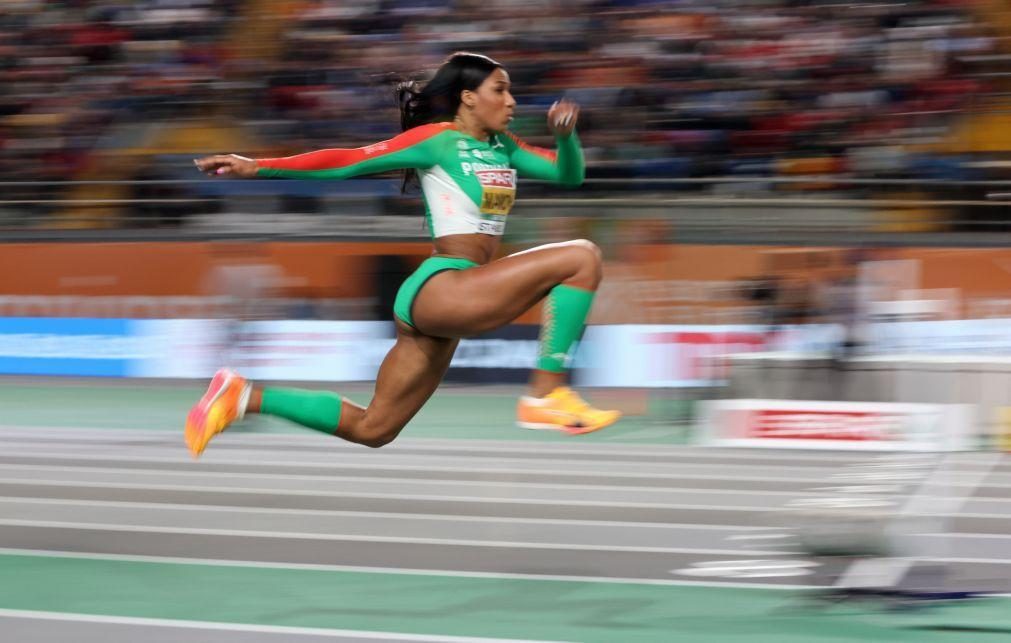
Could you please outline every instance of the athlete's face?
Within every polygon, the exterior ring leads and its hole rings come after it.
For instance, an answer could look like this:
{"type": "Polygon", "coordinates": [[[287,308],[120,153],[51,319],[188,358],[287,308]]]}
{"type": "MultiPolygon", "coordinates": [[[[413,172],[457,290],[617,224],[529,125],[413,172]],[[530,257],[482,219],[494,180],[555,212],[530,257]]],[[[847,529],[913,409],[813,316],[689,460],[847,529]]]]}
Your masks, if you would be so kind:
{"type": "Polygon", "coordinates": [[[502,131],[506,129],[513,117],[516,103],[510,92],[511,83],[508,75],[502,68],[496,68],[475,91],[464,90],[461,97],[463,104],[461,108],[469,111],[474,118],[477,125],[488,131],[502,131]]]}

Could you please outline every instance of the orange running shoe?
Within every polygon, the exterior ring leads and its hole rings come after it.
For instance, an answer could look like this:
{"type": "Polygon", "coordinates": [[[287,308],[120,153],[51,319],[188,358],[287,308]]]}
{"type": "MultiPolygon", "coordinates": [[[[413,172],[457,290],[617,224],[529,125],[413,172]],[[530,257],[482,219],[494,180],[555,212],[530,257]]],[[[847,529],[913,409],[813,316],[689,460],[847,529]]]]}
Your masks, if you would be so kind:
{"type": "Polygon", "coordinates": [[[232,422],[243,418],[251,390],[251,386],[244,377],[228,369],[220,369],[215,373],[205,394],[190,411],[187,417],[184,434],[186,444],[194,458],[199,457],[213,436],[225,430],[232,422]]]}
{"type": "Polygon", "coordinates": [[[567,387],[557,387],[544,398],[521,397],[517,407],[517,427],[529,429],[550,429],[563,431],[572,435],[588,433],[602,429],[616,422],[623,414],[618,410],[601,410],[593,408],[576,393],[567,387]]]}

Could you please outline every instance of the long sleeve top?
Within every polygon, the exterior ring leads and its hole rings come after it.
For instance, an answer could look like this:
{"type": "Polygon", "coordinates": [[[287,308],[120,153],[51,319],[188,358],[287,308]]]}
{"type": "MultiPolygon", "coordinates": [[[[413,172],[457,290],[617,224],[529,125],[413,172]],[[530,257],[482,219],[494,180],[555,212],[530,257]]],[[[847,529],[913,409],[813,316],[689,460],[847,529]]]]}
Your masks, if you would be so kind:
{"type": "Polygon", "coordinates": [[[529,145],[509,132],[495,134],[486,141],[481,141],[459,131],[451,122],[439,122],[415,127],[391,139],[360,148],[348,149],[326,149],[282,158],[258,159],[258,176],[307,179],[342,179],[400,169],[415,169],[419,175],[429,229],[433,238],[454,234],[477,233],[500,235],[504,232],[507,217],[515,200],[518,175],[573,186],[581,185],[586,171],[579,139],[575,133],[558,139],[556,151],[529,145]]]}

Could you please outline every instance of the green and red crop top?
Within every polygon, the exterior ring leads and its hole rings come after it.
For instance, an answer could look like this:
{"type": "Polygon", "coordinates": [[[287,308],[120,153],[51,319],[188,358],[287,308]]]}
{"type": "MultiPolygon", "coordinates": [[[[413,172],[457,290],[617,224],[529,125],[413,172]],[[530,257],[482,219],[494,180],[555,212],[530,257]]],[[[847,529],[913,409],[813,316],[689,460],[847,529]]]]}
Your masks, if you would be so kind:
{"type": "Polygon", "coordinates": [[[433,238],[456,234],[479,233],[501,236],[516,195],[517,175],[572,186],[582,184],[585,167],[579,140],[575,133],[558,140],[557,150],[553,151],[529,145],[508,132],[492,135],[488,141],[481,141],[458,131],[452,123],[440,122],[413,128],[389,140],[354,149],[327,149],[283,158],[259,159],[257,176],[306,179],[340,179],[401,169],[416,169],[419,175],[430,233],[433,238]]]}

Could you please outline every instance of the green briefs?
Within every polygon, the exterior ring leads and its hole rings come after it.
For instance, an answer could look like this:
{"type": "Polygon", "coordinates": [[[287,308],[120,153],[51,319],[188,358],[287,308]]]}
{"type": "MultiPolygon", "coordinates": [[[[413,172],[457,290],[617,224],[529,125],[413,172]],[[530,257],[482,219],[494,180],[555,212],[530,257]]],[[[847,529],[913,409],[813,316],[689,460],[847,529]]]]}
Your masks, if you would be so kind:
{"type": "Polygon", "coordinates": [[[415,299],[423,286],[430,278],[439,273],[449,270],[464,270],[480,265],[468,259],[456,257],[435,256],[427,259],[403,283],[397,293],[394,304],[394,312],[396,316],[409,325],[414,327],[412,316],[412,307],[415,299]]]}

